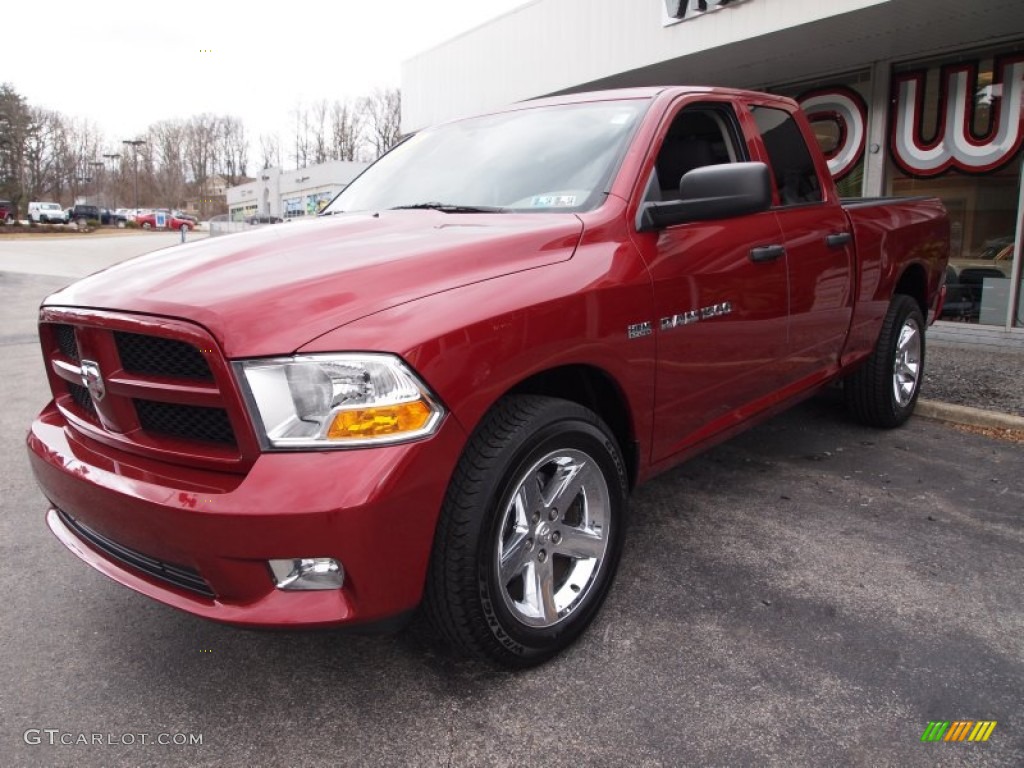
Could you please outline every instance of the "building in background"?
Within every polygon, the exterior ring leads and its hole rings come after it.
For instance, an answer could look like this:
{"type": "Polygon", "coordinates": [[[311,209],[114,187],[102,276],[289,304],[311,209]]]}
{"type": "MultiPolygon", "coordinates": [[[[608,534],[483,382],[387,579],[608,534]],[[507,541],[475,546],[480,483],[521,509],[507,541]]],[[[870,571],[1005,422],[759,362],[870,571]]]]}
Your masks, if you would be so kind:
{"type": "MultiPolygon", "coordinates": [[[[195,215],[204,220],[216,215],[225,213],[227,209],[227,200],[226,195],[228,187],[228,182],[226,178],[218,173],[205,180],[197,190],[196,196],[186,199],[184,209],[188,213],[195,215]]],[[[243,183],[252,180],[247,177],[242,179],[243,183]]]]}
{"type": "Polygon", "coordinates": [[[1024,135],[1024,3],[1018,0],[715,0],[536,0],[404,63],[402,73],[403,133],[462,115],[546,95],[642,85],[701,84],[771,91],[795,97],[808,112],[842,193],[848,196],[932,194],[944,199],[952,222],[951,317],[1024,335],[1024,305],[1021,276],[1022,154],[1024,135]]]}
{"type": "Polygon", "coordinates": [[[226,189],[228,213],[232,221],[241,221],[250,216],[259,214],[291,218],[316,214],[360,173],[367,167],[367,163],[340,161],[330,161],[325,163],[296,170],[286,171],[280,168],[270,168],[259,171],[255,180],[226,189]]]}

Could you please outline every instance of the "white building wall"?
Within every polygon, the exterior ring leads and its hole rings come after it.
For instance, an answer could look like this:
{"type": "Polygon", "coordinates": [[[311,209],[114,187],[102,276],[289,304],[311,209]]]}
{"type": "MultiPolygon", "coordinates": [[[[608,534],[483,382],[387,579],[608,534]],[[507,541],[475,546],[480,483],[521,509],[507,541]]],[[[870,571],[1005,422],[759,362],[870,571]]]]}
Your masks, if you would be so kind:
{"type": "Polygon", "coordinates": [[[229,214],[236,219],[256,213],[285,217],[289,212],[285,202],[293,201],[291,213],[295,215],[294,205],[296,200],[302,200],[302,212],[307,212],[307,202],[310,197],[332,197],[338,193],[367,167],[367,163],[340,161],[329,162],[296,170],[285,171],[279,168],[272,168],[259,170],[255,181],[230,188],[226,191],[229,214]]]}
{"type": "Polygon", "coordinates": [[[453,117],[555,92],[677,58],[735,44],[894,1],[883,0],[745,0],[683,22],[663,26],[664,0],[536,0],[402,64],[403,131],[415,130],[453,117]]]}

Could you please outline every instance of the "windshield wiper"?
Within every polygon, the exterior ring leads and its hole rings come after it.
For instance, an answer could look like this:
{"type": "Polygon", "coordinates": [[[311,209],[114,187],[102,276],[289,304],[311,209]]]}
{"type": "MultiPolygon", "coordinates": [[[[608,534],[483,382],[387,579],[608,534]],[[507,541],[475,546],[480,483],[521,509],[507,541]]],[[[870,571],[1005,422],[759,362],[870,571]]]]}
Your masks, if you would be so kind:
{"type": "Polygon", "coordinates": [[[424,209],[436,210],[447,213],[502,213],[506,209],[499,207],[470,206],[451,204],[436,202],[424,202],[424,203],[396,206],[388,210],[424,209]]]}

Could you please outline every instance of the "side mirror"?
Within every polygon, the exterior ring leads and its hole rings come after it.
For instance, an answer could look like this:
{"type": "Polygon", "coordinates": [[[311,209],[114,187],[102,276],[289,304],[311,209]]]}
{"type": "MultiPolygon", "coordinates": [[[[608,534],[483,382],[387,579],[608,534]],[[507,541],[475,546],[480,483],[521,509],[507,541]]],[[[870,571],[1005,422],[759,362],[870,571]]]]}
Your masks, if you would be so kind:
{"type": "Polygon", "coordinates": [[[772,201],[771,177],[767,165],[759,162],[743,162],[706,166],[695,169],[683,175],[680,183],[679,200],[643,203],[638,218],[638,231],[649,231],[687,222],[728,218],[760,212],[769,209],[772,201]]]}

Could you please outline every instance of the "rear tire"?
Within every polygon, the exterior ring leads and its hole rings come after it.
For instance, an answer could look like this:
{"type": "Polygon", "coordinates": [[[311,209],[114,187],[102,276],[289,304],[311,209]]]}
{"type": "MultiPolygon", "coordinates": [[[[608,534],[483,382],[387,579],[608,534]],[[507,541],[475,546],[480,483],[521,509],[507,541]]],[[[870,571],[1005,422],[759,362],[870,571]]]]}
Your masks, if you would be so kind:
{"type": "Polygon", "coordinates": [[[620,450],[609,429],[596,414],[570,401],[538,396],[510,396],[498,402],[482,421],[467,445],[451,480],[439,520],[426,587],[424,609],[437,633],[462,652],[510,667],[521,668],[542,663],[573,642],[595,616],[613,580],[622,545],[627,502],[627,479],[620,450]]]}
{"type": "Polygon", "coordinates": [[[846,402],[852,413],[861,421],[872,426],[887,428],[897,427],[904,423],[912,413],[916,404],[924,371],[925,353],[925,322],[920,308],[915,300],[905,295],[896,295],[891,301],[873,352],[864,365],[848,377],[844,384],[846,402]]]}

